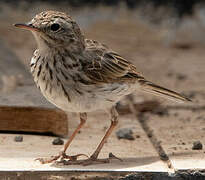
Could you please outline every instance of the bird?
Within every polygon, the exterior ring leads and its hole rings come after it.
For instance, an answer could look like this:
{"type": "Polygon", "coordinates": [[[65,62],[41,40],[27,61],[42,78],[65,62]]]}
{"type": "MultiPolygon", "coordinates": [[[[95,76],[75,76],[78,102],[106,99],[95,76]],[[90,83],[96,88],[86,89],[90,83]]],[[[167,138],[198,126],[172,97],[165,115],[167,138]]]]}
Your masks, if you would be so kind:
{"type": "Polygon", "coordinates": [[[181,102],[187,102],[191,100],[181,94],[155,84],[145,78],[142,74],[138,72],[136,66],[103,43],[90,39],[86,39],[79,26],[73,18],[66,13],[48,10],[50,11],[44,11],[36,15],[32,20],[27,23],[18,23],[13,25],[19,28],[31,31],[34,36],[37,43],[37,48],[34,52],[30,62],[30,67],[35,83],[45,98],[57,107],[66,112],[70,112],[79,113],[80,122],[76,129],[65,144],[63,149],[55,156],[48,158],[37,158],[42,163],[51,163],[67,159],[68,164],[79,164],[88,165],[98,163],[105,163],[110,162],[110,157],[116,157],[112,154],[108,159],[99,159],[98,156],[105,143],[112,132],[118,124],[118,113],[115,107],[116,103],[120,101],[125,96],[138,91],[144,91],[176,101],[181,102]],[[84,154],[79,154],[70,156],[65,153],[67,149],[76,135],[87,121],[87,113],[97,110],[104,110],[110,117],[111,124],[101,141],[92,155],[88,156],[84,154]],[[77,157],[84,156],[87,158],[81,160],[77,157]]]}

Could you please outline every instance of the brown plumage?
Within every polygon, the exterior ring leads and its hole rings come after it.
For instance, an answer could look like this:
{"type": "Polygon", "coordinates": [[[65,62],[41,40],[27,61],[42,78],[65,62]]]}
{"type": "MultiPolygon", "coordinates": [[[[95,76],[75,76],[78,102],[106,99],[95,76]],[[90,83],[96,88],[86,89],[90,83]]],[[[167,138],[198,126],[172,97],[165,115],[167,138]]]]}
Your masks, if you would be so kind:
{"type": "Polygon", "coordinates": [[[93,81],[97,83],[121,82],[125,81],[128,82],[130,81],[131,83],[136,81],[137,80],[142,86],[142,90],[160,96],[176,101],[181,102],[192,101],[178,93],[165,88],[146,80],[141,73],[137,72],[137,68],[131,63],[121,56],[115,52],[111,50],[106,46],[101,44],[96,41],[86,39],[88,40],[84,41],[86,42],[86,46],[94,55],[95,53],[95,57],[99,57],[93,59],[86,64],[85,65],[84,70],[88,77],[93,81]]]}
{"type": "Polygon", "coordinates": [[[31,70],[34,80],[42,93],[50,102],[65,111],[76,112],[80,113],[80,123],[65,145],[63,151],[58,155],[49,159],[38,159],[43,163],[48,163],[56,160],[60,158],[68,159],[68,164],[89,164],[103,162],[109,162],[109,158],[104,160],[97,159],[98,156],[104,144],[117,124],[118,120],[118,114],[115,108],[115,104],[123,97],[137,90],[141,90],[182,102],[191,100],[175,92],[159,86],[153,83],[148,81],[139,73],[134,65],[109,48],[105,45],[93,40],[85,39],[77,23],[68,15],[62,12],[50,11],[46,11],[35,16],[28,24],[17,24],[14,26],[30,30],[36,39],[38,48],[34,53],[31,63],[31,70]],[[111,116],[111,124],[104,137],[93,154],[89,158],[82,161],[76,159],[83,154],[68,157],[65,153],[73,139],[88,118],[86,112],[94,111],[98,109],[102,109],[107,111],[111,116]]]}

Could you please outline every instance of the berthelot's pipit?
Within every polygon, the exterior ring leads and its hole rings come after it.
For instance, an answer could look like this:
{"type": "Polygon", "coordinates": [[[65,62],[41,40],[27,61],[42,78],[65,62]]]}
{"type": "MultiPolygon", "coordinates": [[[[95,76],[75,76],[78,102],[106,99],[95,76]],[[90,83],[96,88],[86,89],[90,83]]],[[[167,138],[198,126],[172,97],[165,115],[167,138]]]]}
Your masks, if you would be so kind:
{"type": "Polygon", "coordinates": [[[137,71],[135,66],[105,45],[93,40],[85,39],[77,23],[68,15],[62,12],[50,11],[45,11],[35,16],[29,23],[23,24],[14,24],[17,27],[30,30],[33,34],[37,42],[38,49],[35,51],[30,64],[33,77],[35,82],[42,93],[49,101],[61,109],[67,112],[75,112],[80,114],[80,123],[69,139],[66,143],[63,150],[59,154],[48,159],[38,158],[43,163],[47,163],[55,161],[59,159],[67,159],[68,164],[90,164],[100,162],[109,162],[109,158],[103,160],[97,159],[100,152],[104,144],[118,123],[118,114],[115,108],[115,104],[123,97],[137,90],[143,90],[157,95],[166,97],[175,100],[183,102],[190,100],[180,94],[159,86],[147,80],[137,71]],[[73,156],[69,156],[65,154],[66,150],[69,146],[75,136],[87,120],[87,113],[99,109],[106,110],[110,115],[111,124],[102,140],[92,155],[84,160],[78,160],[78,156],[84,155],[80,154],[73,156]]]}

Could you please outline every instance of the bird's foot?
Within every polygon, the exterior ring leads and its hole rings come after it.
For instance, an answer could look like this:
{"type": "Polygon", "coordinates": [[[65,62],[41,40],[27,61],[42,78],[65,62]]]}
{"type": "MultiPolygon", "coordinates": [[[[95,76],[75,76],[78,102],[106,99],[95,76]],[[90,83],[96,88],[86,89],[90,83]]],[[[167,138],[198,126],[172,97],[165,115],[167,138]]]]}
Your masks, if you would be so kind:
{"type": "Polygon", "coordinates": [[[87,157],[88,159],[88,156],[84,154],[79,154],[71,156],[66,155],[65,152],[60,152],[59,155],[55,156],[51,156],[50,158],[38,158],[34,160],[40,161],[43,165],[44,164],[55,162],[59,159],[60,159],[60,163],[61,162],[67,159],[72,162],[77,161],[78,157],[83,156],[87,157]]]}
{"type": "Polygon", "coordinates": [[[66,160],[64,159],[56,163],[59,163],[65,165],[81,165],[85,166],[89,165],[98,164],[110,163],[110,160],[115,159],[122,161],[123,160],[117,157],[111,153],[109,153],[109,157],[104,159],[100,159],[94,158],[91,156],[90,158],[83,160],[77,160],[77,159],[74,161],[70,160],[66,160]]]}

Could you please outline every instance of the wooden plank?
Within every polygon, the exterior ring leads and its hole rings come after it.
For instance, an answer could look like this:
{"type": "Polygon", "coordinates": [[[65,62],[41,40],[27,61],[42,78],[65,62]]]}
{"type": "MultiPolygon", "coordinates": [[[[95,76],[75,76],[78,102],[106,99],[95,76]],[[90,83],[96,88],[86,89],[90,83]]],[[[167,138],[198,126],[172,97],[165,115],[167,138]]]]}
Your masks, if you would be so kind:
{"type": "Polygon", "coordinates": [[[15,107],[1,106],[0,109],[0,116],[1,114],[0,121],[0,129],[4,131],[10,130],[8,131],[26,132],[51,133],[63,136],[63,135],[67,135],[68,130],[67,121],[67,117],[65,113],[60,110],[48,109],[48,108],[26,107],[15,107]]]}

